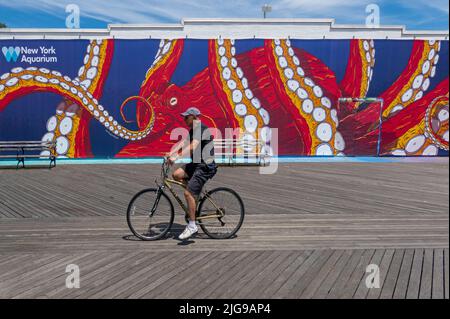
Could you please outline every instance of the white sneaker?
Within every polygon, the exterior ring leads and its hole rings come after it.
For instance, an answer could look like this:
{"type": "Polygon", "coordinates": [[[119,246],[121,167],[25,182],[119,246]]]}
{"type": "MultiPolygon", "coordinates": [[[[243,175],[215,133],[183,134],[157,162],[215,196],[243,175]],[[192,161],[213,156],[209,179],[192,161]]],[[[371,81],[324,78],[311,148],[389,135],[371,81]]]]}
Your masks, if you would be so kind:
{"type": "Polygon", "coordinates": [[[182,234],[179,235],[179,239],[182,240],[183,240],[187,239],[193,235],[198,232],[198,228],[193,228],[188,225],[185,229],[182,234]]]}

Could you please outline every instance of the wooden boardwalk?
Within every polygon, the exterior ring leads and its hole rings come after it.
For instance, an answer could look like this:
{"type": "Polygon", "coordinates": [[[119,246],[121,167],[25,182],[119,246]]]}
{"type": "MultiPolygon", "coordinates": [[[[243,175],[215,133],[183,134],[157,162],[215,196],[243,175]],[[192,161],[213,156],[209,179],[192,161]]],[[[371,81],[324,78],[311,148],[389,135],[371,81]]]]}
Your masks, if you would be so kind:
{"type": "Polygon", "coordinates": [[[125,221],[126,207],[133,194],[144,187],[151,187],[159,173],[159,165],[112,165],[60,166],[52,170],[0,170],[0,298],[428,298],[449,298],[449,192],[448,159],[430,163],[311,163],[281,164],[276,175],[259,175],[256,168],[222,168],[209,186],[227,185],[234,188],[244,198],[247,214],[243,227],[235,239],[222,241],[208,239],[202,234],[184,243],[175,239],[185,225],[179,210],[172,230],[167,239],[155,242],[141,242],[131,236],[125,221]],[[66,267],[71,263],[80,267],[80,289],[66,289],[66,267]],[[366,288],[366,267],[371,264],[378,264],[380,272],[380,288],[366,288]]]}

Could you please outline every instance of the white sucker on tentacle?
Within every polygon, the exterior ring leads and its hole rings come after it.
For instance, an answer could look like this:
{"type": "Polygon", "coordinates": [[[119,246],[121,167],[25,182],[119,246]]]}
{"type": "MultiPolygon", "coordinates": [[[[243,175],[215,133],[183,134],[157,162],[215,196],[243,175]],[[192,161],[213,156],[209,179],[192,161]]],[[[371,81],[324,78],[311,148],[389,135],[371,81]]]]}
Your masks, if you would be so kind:
{"type": "Polygon", "coordinates": [[[139,140],[147,136],[151,131],[153,126],[154,120],[153,108],[151,107],[152,117],[145,129],[140,131],[133,131],[123,127],[100,105],[90,92],[86,91],[86,88],[77,81],[67,76],[63,76],[61,73],[43,68],[30,67],[26,69],[18,68],[13,69],[10,73],[3,74],[0,78],[0,85],[4,85],[6,90],[11,89],[15,89],[21,87],[33,87],[36,83],[42,88],[55,89],[59,91],[89,111],[91,115],[113,134],[119,137],[129,140],[139,140]]]}
{"type": "Polygon", "coordinates": [[[397,156],[415,156],[419,155],[428,156],[437,156],[440,149],[447,151],[449,150],[449,132],[448,128],[449,120],[449,116],[448,95],[438,97],[433,100],[428,107],[422,120],[419,124],[412,128],[399,139],[396,144],[396,148],[389,154],[397,156]],[[435,136],[439,136],[443,141],[439,141],[435,136]]]}
{"type": "MultiPolygon", "coordinates": [[[[86,54],[83,61],[83,66],[81,66],[78,72],[78,76],[74,79],[89,92],[93,94],[97,87],[97,84],[101,75],[105,57],[101,56],[108,44],[106,40],[91,40],[86,50],[86,54]]],[[[64,130],[54,129],[49,131],[43,136],[42,140],[55,141],[57,146],[56,151],[59,158],[66,157],[69,153],[73,156],[72,146],[74,145],[76,132],[69,132],[69,134],[60,134],[64,130]],[[50,136],[52,136],[52,140],[48,140],[50,136]]],[[[64,110],[57,110],[55,116],[50,117],[47,123],[53,123],[56,119],[55,127],[66,126],[70,123],[72,123],[71,128],[79,127],[77,124],[80,120],[80,115],[76,112],[67,112],[64,110]]],[[[42,155],[46,156],[48,151],[43,151],[42,155]]],[[[53,128],[52,124],[49,128],[53,128]]]]}
{"type": "MultiPolygon", "coordinates": [[[[218,63],[219,73],[223,83],[225,83],[223,88],[226,92],[233,109],[234,114],[238,120],[240,128],[245,129],[241,137],[244,140],[253,141],[258,137],[264,144],[261,151],[264,154],[272,155],[272,149],[270,146],[271,139],[270,116],[268,112],[261,103],[259,99],[254,95],[251,89],[243,71],[239,66],[236,57],[235,40],[231,39],[230,40],[218,39],[216,42],[216,55],[218,63]]],[[[253,147],[244,150],[251,151],[253,147]]]]}
{"type": "Polygon", "coordinates": [[[78,72],[78,76],[74,79],[87,89],[86,90],[92,93],[96,88],[93,84],[93,82],[96,82],[101,75],[102,61],[101,62],[102,57],[100,56],[104,48],[107,44],[107,41],[97,40],[91,40],[86,50],[86,54],[83,61],[83,66],[81,66],[78,72]]]}
{"type": "Polygon", "coordinates": [[[342,136],[337,130],[339,123],[337,116],[337,110],[333,108],[331,100],[325,96],[322,88],[314,82],[311,78],[307,77],[304,70],[301,66],[301,62],[297,55],[296,55],[289,39],[285,40],[275,39],[273,42],[273,52],[278,64],[279,74],[287,89],[289,95],[299,110],[302,116],[307,120],[312,137],[311,155],[342,155],[345,148],[345,142],[342,136]]]}
{"type": "MultiPolygon", "coordinates": [[[[406,108],[413,103],[421,99],[428,90],[431,84],[431,80],[436,74],[438,63],[440,58],[439,54],[441,47],[441,41],[430,40],[425,42],[425,47],[422,59],[419,64],[412,80],[400,93],[396,103],[390,105],[396,105],[385,110],[391,116],[406,108]]],[[[448,147],[439,142],[433,135],[428,123],[432,111],[435,106],[434,100],[428,108],[424,119],[421,124],[410,130],[402,137],[397,141],[395,149],[389,153],[396,156],[416,155],[434,156],[438,154],[439,149],[448,150],[448,147]]],[[[440,117],[437,118],[441,126],[446,120],[448,124],[448,105],[447,111],[443,110],[440,117]]],[[[443,137],[445,141],[445,132],[443,137]]]]}
{"type": "Polygon", "coordinates": [[[404,109],[416,101],[420,100],[428,90],[431,84],[431,80],[436,74],[437,65],[439,60],[439,54],[441,47],[441,42],[432,40],[425,42],[425,46],[423,56],[416,69],[411,80],[399,93],[395,100],[387,107],[383,113],[383,116],[388,117],[392,116],[404,109]]]}
{"type": "Polygon", "coordinates": [[[369,90],[373,75],[373,72],[375,64],[375,51],[376,53],[374,40],[369,40],[362,40],[360,44],[364,56],[363,59],[365,59],[365,64],[367,64],[367,70],[365,74],[363,72],[363,76],[362,81],[365,81],[366,84],[364,92],[360,92],[362,93],[361,97],[366,97],[367,93],[369,90]]]}
{"type": "Polygon", "coordinates": [[[159,48],[154,58],[154,60],[152,64],[147,71],[146,74],[145,78],[142,83],[143,87],[152,74],[156,69],[158,67],[163,63],[164,63],[165,59],[169,56],[174,45],[173,41],[168,39],[164,39],[160,40],[159,48]]]}

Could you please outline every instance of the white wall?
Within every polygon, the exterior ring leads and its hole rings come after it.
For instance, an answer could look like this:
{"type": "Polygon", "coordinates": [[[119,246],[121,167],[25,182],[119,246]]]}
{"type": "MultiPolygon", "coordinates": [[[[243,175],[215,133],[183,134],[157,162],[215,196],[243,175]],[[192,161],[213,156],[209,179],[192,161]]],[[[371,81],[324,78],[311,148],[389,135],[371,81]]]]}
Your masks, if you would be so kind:
{"type": "Polygon", "coordinates": [[[185,38],[208,39],[221,37],[237,39],[252,38],[290,38],[313,39],[349,39],[354,38],[377,39],[425,39],[448,40],[449,30],[439,31],[406,31],[403,26],[381,26],[377,28],[371,28],[355,25],[341,25],[335,24],[333,19],[183,19],[180,24],[163,24],[157,25],[153,24],[133,25],[109,25],[107,29],[16,29],[10,28],[0,29],[0,39],[70,39],[115,38],[119,39],[176,38],[185,38]]]}

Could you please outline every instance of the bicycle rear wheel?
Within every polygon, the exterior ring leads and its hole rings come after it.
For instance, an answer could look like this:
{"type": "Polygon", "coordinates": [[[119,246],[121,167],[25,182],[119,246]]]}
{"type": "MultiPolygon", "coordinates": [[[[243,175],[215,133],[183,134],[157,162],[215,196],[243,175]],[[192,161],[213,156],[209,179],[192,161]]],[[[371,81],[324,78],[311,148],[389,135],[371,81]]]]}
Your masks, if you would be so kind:
{"type": "Polygon", "coordinates": [[[197,220],[204,233],[210,237],[216,239],[227,239],[233,237],[238,231],[242,225],[245,214],[245,210],[243,202],[240,196],[232,189],[223,187],[210,190],[200,201],[197,213],[197,220]]]}
{"type": "Polygon", "coordinates": [[[174,216],[174,207],[168,196],[163,191],[156,189],[146,189],[136,194],[132,199],[129,204],[127,212],[127,220],[129,228],[135,236],[143,240],[155,240],[163,238],[168,232],[173,224],[174,216]]]}

